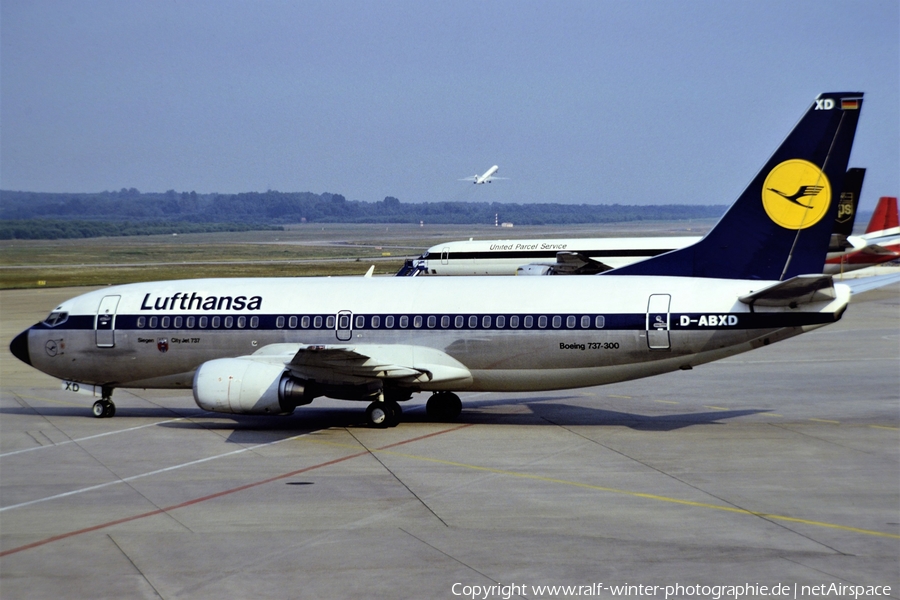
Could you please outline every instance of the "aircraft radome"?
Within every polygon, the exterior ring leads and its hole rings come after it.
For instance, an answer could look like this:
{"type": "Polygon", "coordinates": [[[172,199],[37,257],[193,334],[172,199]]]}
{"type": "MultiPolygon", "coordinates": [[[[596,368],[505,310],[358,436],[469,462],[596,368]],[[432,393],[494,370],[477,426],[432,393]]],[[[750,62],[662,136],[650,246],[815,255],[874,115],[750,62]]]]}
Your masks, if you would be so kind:
{"type": "Polygon", "coordinates": [[[462,402],[454,392],[547,390],[591,386],[687,369],[785,339],[839,320],[850,300],[851,288],[824,275],[807,275],[821,270],[837,208],[832,196],[842,188],[862,103],[862,93],[831,93],[820,96],[716,226],[696,244],[595,276],[573,277],[397,278],[232,278],[150,282],[108,287],[64,301],[46,319],[16,336],[9,346],[14,356],[70,386],[101,393],[92,411],[101,418],[115,413],[111,395],[115,388],[189,388],[202,409],[236,414],[288,414],[319,396],[368,402],[367,418],[376,427],[398,423],[401,403],[417,392],[433,392],[425,408],[432,418],[446,420],[459,416],[462,402]],[[818,186],[799,206],[785,200],[802,186],[818,186]]]}

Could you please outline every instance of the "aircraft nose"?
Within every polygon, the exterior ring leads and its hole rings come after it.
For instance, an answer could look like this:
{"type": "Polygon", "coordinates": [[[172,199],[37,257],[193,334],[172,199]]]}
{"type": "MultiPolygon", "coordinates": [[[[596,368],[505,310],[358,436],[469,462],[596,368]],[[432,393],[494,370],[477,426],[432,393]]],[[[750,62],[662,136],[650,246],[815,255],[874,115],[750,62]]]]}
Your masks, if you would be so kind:
{"type": "Polygon", "coordinates": [[[13,355],[20,360],[30,366],[32,365],[28,346],[28,336],[29,330],[25,330],[14,338],[10,344],[10,350],[13,355]]]}

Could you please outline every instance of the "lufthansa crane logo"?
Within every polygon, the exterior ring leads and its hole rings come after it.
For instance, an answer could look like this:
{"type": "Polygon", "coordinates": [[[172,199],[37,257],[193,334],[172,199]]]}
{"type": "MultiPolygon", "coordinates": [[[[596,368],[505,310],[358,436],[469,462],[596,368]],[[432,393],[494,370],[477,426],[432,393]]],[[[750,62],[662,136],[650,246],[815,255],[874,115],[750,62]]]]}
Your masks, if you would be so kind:
{"type": "Polygon", "coordinates": [[[811,162],[798,159],[793,159],[781,163],[774,167],[766,178],[762,191],[762,203],[767,214],[775,223],[787,229],[797,230],[807,228],[819,222],[828,211],[831,201],[831,186],[824,172],[811,162]]]}

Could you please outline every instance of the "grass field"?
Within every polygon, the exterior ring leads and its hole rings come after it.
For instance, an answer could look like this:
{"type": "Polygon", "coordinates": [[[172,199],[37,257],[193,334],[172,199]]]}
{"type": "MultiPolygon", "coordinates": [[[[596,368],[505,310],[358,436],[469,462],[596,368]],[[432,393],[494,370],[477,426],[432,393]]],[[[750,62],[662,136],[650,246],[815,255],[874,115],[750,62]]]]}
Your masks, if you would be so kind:
{"type": "Polygon", "coordinates": [[[336,276],[363,275],[372,264],[376,275],[390,275],[399,270],[405,258],[417,256],[439,242],[472,238],[481,239],[667,235],[695,235],[705,232],[713,221],[695,221],[627,223],[604,226],[526,227],[502,230],[492,226],[334,225],[301,225],[288,227],[285,231],[266,231],[54,240],[11,240],[0,242],[0,289],[116,284],[145,281],[210,277],[241,277],[336,276]]]}

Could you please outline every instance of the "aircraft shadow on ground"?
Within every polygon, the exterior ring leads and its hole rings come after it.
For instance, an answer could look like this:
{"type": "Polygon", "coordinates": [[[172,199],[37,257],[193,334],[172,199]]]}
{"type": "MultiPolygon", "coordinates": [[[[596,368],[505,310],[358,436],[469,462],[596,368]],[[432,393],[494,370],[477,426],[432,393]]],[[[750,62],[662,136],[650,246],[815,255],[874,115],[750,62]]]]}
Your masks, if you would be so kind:
{"type": "MultiPolygon", "coordinates": [[[[506,426],[564,426],[625,427],[639,431],[671,431],[697,425],[722,425],[725,420],[767,412],[768,409],[723,410],[647,415],[636,412],[610,410],[568,403],[574,396],[530,396],[464,401],[463,413],[452,423],[506,426]]],[[[227,442],[245,444],[262,443],[330,428],[366,428],[365,402],[358,402],[342,407],[312,405],[299,407],[292,416],[260,416],[211,413],[198,408],[130,407],[125,404],[117,405],[117,418],[185,419],[157,424],[165,428],[222,431],[229,431],[227,442]]],[[[20,415],[39,414],[45,416],[91,418],[90,407],[64,406],[43,406],[39,407],[3,407],[0,414],[20,415]]],[[[403,404],[402,423],[429,423],[435,422],[426,415],[424,403],[403,404]]]]}

